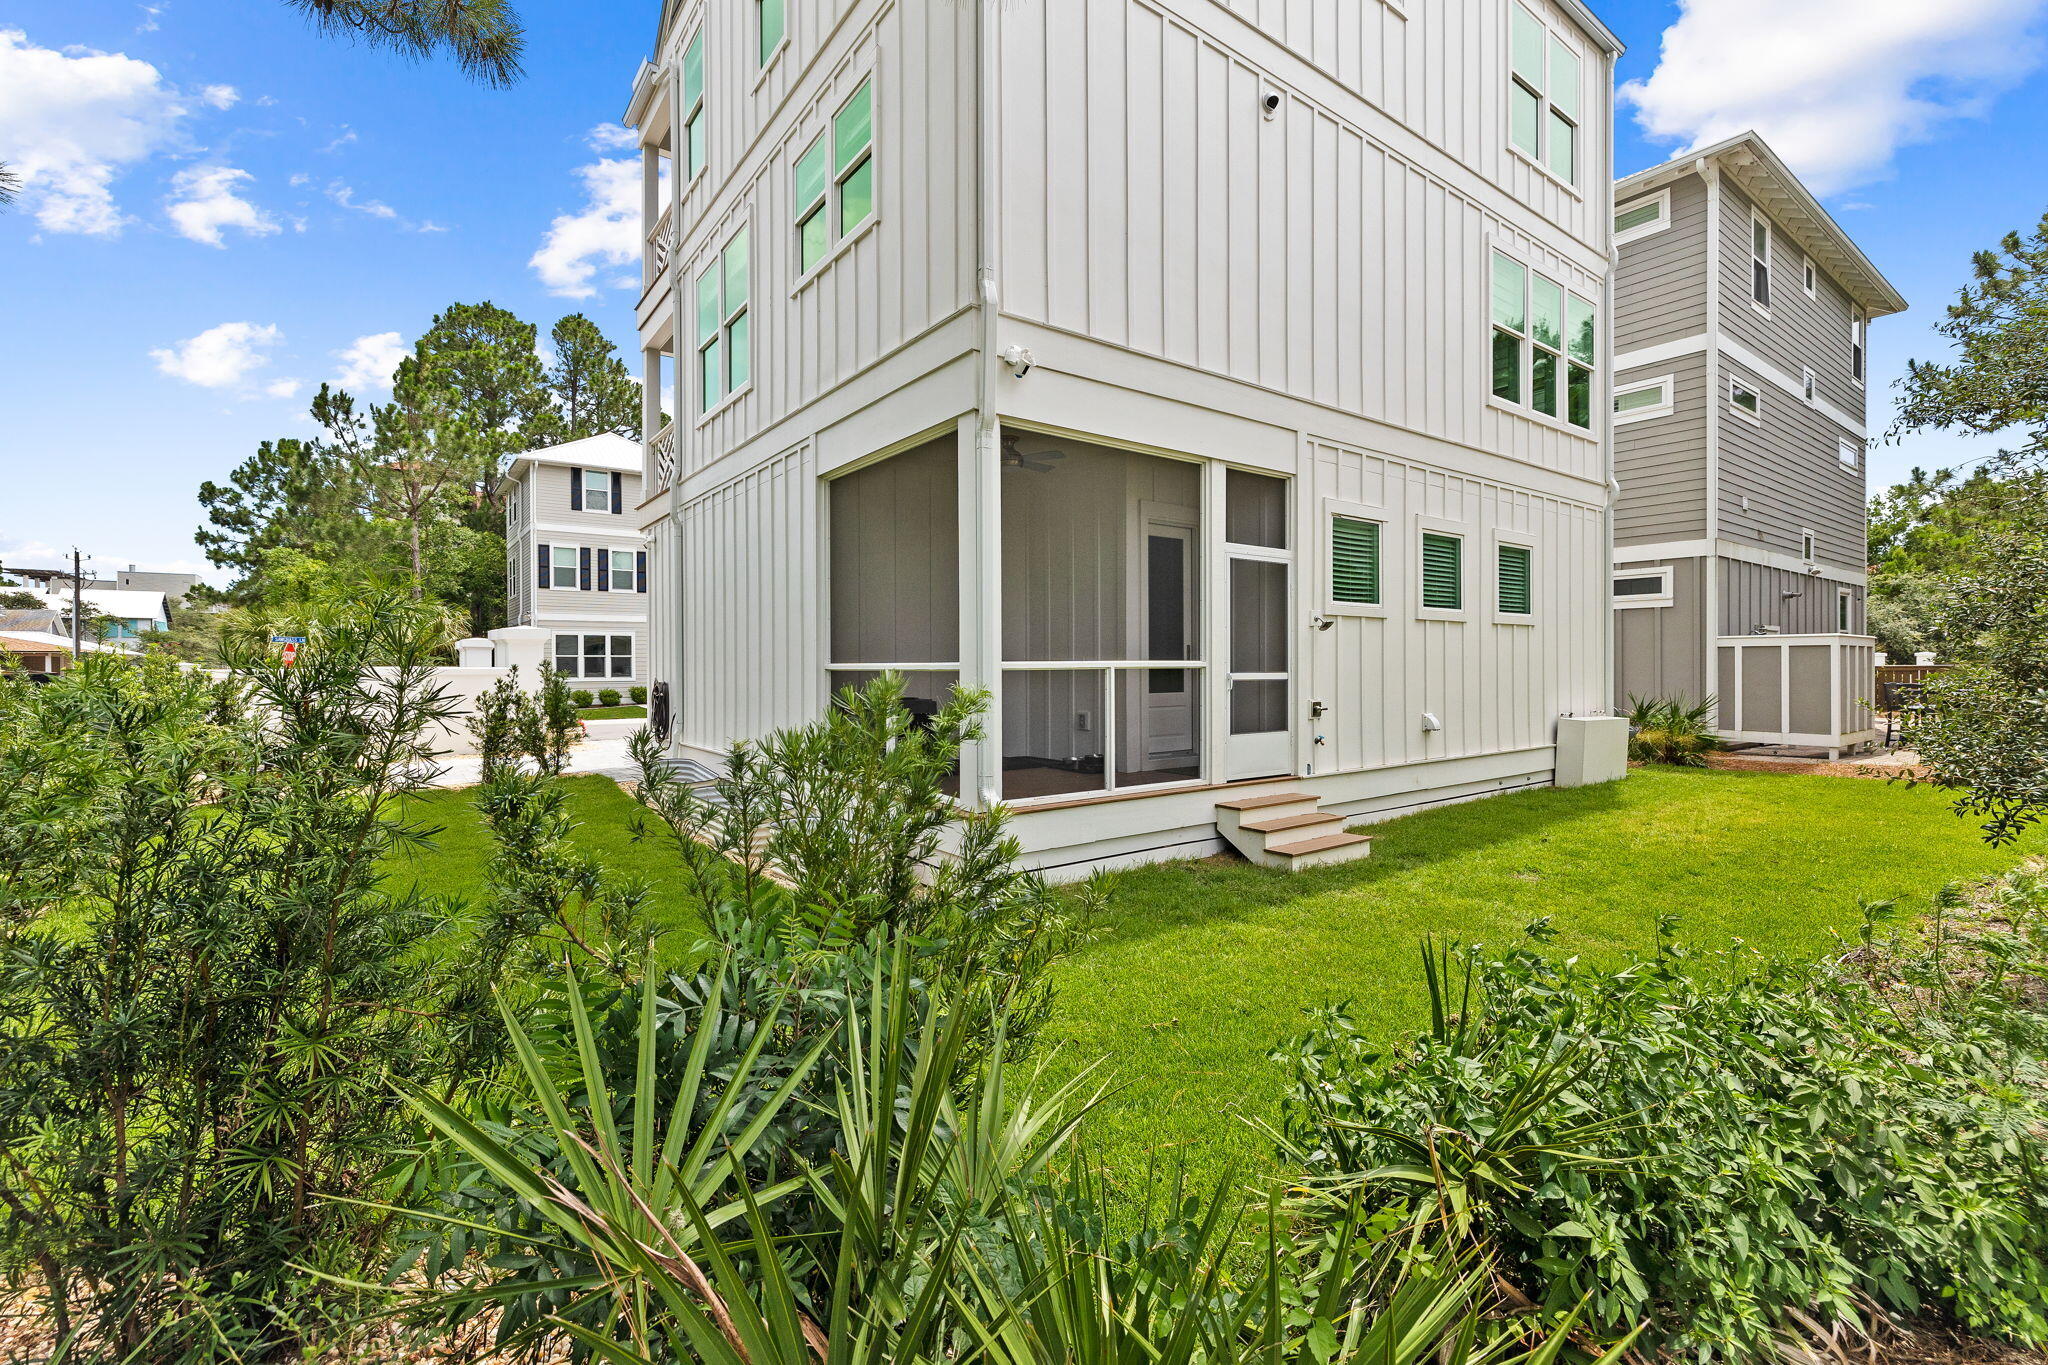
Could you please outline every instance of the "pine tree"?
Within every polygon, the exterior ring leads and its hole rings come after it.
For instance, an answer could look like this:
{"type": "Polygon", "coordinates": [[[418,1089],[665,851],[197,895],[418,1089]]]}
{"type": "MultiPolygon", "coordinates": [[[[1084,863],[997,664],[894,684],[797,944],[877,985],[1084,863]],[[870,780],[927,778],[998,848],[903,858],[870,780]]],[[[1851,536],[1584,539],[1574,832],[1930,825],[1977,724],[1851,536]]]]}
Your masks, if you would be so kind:
{"type": "Polygon", "coordinates": [[[641,424],[641,390],[611,343],[593,321],[578,312],[558,320],[550,334],[556,360],[547,377],[554,401],[555,441],[567,441],[607,433],[638,437],[641,424]]]}

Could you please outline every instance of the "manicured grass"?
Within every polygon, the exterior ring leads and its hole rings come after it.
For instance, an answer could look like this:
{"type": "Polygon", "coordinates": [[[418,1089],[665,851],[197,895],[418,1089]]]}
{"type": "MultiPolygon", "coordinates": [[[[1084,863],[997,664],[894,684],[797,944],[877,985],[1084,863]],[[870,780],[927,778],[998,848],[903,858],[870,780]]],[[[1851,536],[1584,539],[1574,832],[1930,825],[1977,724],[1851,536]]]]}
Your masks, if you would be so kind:
{"type": "MultiPolygon", "coordinates": [[[[1274,1117],[1285,1073],[1266,1053],[1303,1026],[1305,1009],[1348,998],[1360,1023],[1391,1042],[1417,1028],[1427,1012],[1416,945],[1426,935],[1504,943],[1545,915],[1558,933],[1549,950],[1611,962],[1653,945],[1659,917],[1678,916],[1683,939],[1705,950],[1739,938],[1767,952],[1814,957],[1859,920],[1858,898],[1921,901],[1948,880],[2001,870],[2044,843],[2038,836],[2019,850],[1989,850],[1936,792],[1837,777],[1643,769],[1608,787],[1521,793],[1419,814],[1374,827],[1374,856],[1363,862],[1291,875],[1224,858],[1138,869],[1117,877],[1115,903],[1091,944],[1059,970],[1060,1004],[1050,1031],[1056,1073],[1101,1059],[1119,1087],[1092,1128],[1091,1148],[1120,1182],[1140,1182],[1149,1166],[1185,1162],[1195,1180],[1268,1168],[1270,1144],[1241,1120],[1274,1117]]],[[[676,861],[660,843],[630,840],[631,799],[603,777],[569,778],[581,843],[617,869],[656,886],[655,919],[673,930],[670,952],[687,951],[696,921],[672,882],[676,861]]],[[[430,890],[462,892],[490,850],[462,791],[427,797],[430,818],[447,827],[415,872],[430,890]]]]}
{"type": "Polygon", "coordinates": [[[1109,922],[1090,947],[1060,970],[1060,1009],[1052,1030],[1064,1067],[1105,1057],[1121,1085],[1092,1128],[1095,1150],[1118,1179],[1138,1180],[1152,1162],[1212,1181],[1227,1168],[1255,1172],[1270,1162],[1270,1143],[1242,1120],[1275,1117],[1286,1072],[1266,1057],[1272,1045],[1303,1030],[1307,1009],[1348,999],[1360,1025],[1394,1042],[1427,1020],[1417,944],[1427,934],[1504,944],[1545,915],[1558,932],[1548,951],[1611,962],[1654,946],[1658,918],[1677,915],[1682,939],[1704,950],[1739,938],[1766,952],[1816,957],[1860,920],[1858,898],[1921,901],[1947,881],[2007,868],[2021,852],[1990,850],[1936,792],[1850,778],[1650,769],[1603,787],[1527,792],[1426,812],[1373,827],[1374,855],[1364,862],[1290,875],[1223,858],[1122,873],[1109,922]]]}
{"type": "Polygon", "coordinates": [[[579,709],[577,715],[582,719],[643,718],[647,715],[645,706],[634,704],[624,704],[607,708],[602,706],[579,709]]]}

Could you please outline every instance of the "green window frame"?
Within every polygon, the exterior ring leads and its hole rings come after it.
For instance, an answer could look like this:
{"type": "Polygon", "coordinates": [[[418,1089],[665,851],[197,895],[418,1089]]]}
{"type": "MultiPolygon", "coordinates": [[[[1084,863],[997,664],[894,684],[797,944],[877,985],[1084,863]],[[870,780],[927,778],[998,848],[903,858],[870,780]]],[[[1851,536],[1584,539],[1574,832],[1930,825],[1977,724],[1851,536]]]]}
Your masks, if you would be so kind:
{"type": "Polygon", "coordinates": [[[765,68],[780,48],[786,33],[786,0],[756,0],[757,42],[757,60],[760,67],[765,68]]]}
{"type": "Polygon", "coordinates": [[[1532,614],[1532,586],[1533,552],[1528,546],[1504,543],[1497,546],[1497,610],[1503,614],[1527,616],[1532,614]]]}
{"type": "Polygon", "coordinates": [[[684,183],[688,184],[705,168],[707,135],[704,81],[704,34],[701,27],[684,49],[682,64],[682,142],[684,183]]]}
{"type": "Polygon", "coordinates": [[[1463,537],[1437,532],[1423,532],[1420,545],[1421,573],[1421,604],[1426,610],[1463,611],[1462,555],[1463,537]]]}
{"type": "Polygon", "coordinates": [[[1524,5],[1510,2],[1509,141],[1518,151],[1565,183],[1575,186],[1578,174],[1584,63],[1580,55],[1524,5]]]}
{"type": "Polygon", "coordinates": [[[709,413],[730,395],[746,387],[751,378],[749,231],[743,227],[732,235],[718,255],[697,278],[697,319],[700,413],[709,413]]]}
{"type": "Polygon", "coordinates": [[[844,238],[875,214],[872,77],[868,77],[840,107],[832,119],[833,175],[837,207],[836,221],[837,237],[844,238]]]}
{"type": "Polygon", "coordinates": [[[1382,527],[1380,522],[1343,514],[1332,514],[1330,531],[1330,598],[1335,603],[1376,606],[1381,604],[1381,565],[1382,527]]]}

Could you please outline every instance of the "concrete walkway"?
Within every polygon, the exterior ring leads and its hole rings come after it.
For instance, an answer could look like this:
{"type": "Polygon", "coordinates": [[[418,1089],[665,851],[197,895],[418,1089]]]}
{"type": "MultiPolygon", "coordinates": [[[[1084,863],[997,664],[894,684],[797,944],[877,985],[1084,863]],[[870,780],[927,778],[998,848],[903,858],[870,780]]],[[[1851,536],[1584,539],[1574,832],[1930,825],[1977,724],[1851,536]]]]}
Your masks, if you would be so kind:
{"type": "MultiPolygon", "coordinates": [[[[571,750],[565,771],[570,774],[603,774],[619,781],[636,779],[638,774],[628,749],[631,736],[645,724],[637,718],[592,720],[584,722],[586,737],[571,750]]],[[[448,755],[440,758],[430,785],[443,788],[459,788],[474,785],[480,780],[480,759],[474,755],[448,755]]]]}

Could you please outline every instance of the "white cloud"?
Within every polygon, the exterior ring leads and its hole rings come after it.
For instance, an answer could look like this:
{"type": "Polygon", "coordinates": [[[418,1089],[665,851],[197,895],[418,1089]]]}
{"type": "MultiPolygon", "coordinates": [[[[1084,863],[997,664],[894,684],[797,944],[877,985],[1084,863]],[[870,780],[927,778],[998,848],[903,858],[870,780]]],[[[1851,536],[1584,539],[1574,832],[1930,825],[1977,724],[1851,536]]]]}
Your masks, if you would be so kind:
{"type": "Polygon", "coordinates": [[[271,363],[266,351],[283,341],[282,334],[275,325],[261,325],[250,322],[229,322],[214,327],[167,348],[153,349],[150,353],[162,373],[197,386],[214,389],[241,389],[247,384],[254,373],[271,363]]]}
{"type": "Polygon", "coordinates": [[[172,179],[172,197],[167,204],[167,213],[181,236],[215,247],[223,247],[222,229],[237,228],[255,237],[280,232],[278,221],[239,194],[241,183],[254,181],[247,171],[225,166],[201,166],[180,171],[172,179]]]}
{"type": "Polygon", "coordinates": [[[586,138],[587,143],[594,151],[616,151],[637,145],[638,137],[636,130],[619,124],[600,124],[591,129],[586,138]]]}
{"type": "Polygon", "coordinates": [[[359,336],[348,348],[334,354],[343,363],[335,382],[338,387],[356,392],[389,388],[398,363],[412,353],[397,331],[359,336]]]}
{"type": "Polygon", "coordinates": [[[1664,32],[1659,64],[1648,79],[1629,82],[1619,91],[1649,138],[1697,148],[1753,128],[1820,194],[1829,194],[1882,177],[1898,147],[1932,139],[1945,121],[1981,113],[1998,93],[2020,80],[2041,61],[2041,44],[2030,28],[2048,8],[2047,0],[1860,0],[1848,14],[1841,0],[1680,0],[1681,17],[1664,32]]]}
{"type": "Polygon", "coordinates": [[[200,95],[201,100],[216,110],[225,110],[230,108],[242,98],[235,86],[224,84],[212,84],[204,87],[200,95]]]}
{"type": "Polygon", "coordinates": [[[164,6],[144,4],[137,7],[142,11],[143,18],[136,28],[137,33],[155,32],[161,28],[159,20],[164,10],[164,6]]]}
{"type": "Polygon", "coordinates": [[[304,381],[297,379],[280,379],[264,385],[264,393],[271,397],[285,399],[293,398],[299,391],[304,381]]]}
{"type": "Polygon", "coordinates": [[[353,188],[337,179],[327,186],[326,193],[337,205],[378,218],[392,220],[399,216],[396,210],[381,202],[373,199],[357,202],[353,188]]]}
{"type": "Polygon", "coordinates": [[[175,141],[188,107],[150,62],[78,47],[59,51],[32,45],[20,29],[0,29],[0,144],[23,180],[25,202],[44,231],[116,235],[125,221],[110,189],[117,174],[175,141]]]}
{"type": "Polygon", "coordinates": [[[598,291],[592,280],[600,268],[624,266],[639,260],[642,248],[641,209],[641,168],[637,158],[603,159],[575,170],[584,183],[587,202],[580,212],[554,217],[541,246],[528,262],[551,293],[565,297],[589,298],[598,291]]]}

